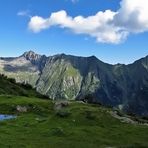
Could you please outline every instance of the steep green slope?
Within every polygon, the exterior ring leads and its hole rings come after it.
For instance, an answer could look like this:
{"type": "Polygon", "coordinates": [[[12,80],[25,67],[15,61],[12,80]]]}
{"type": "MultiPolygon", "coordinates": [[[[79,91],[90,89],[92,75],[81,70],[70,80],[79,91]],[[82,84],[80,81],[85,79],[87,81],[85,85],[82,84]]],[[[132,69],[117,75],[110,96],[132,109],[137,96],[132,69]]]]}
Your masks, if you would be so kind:
{"type": "Polygon", "coordinates": [[[36,91],[36,90],[32,88],[32,86],[28,84],[17,83],[16,84],[15,79],[5,77],[7,76],[1,75],[0,75],[0,95],[10,95],[23,96],[32,97],[30,96],[34,97],[32,96],[37,97],[42,97],[43,99],[43,95],[42,95],[37,92],[36,91]]]}
{"type": "Polygon", "coordinates": [[[148,134],[148,126],[135,124],[129,124],[120,122],[120,120],[113,118],[109,113],[110,109],[99,106],[81,103],[74,102],[70,102],[67,107],[65,107],[57,111],[54,106],[53,102],[49,100],[44,100],[35,98],[17,97],[10,97],[0,96],[0,113],[14,114],[18,117],[15,119],[4,121],[0,121],[0,147],[5,148],[11,147],[16,148],[20,147],[23,148],[41,148],[39,147],[48,148],[66,148],[105,148],[109,147],[122,148],[144,148],[148,147],[148,134]],[[27,112],[18,112],[16,109],[18,105],[22,106],[27,108],[27,112]]]}
{"type": "MultiPolygon", "coordinates": [[[[82,57],[69,56],[62,54],[61,55],[57,55],[49,58],[36,85],[37,90],[42,93],[48,94],[51,98],[55,99],[59,98],[60,99],[84,99],[85,95],[91,94],[95,97],[98,97],[96,95],[97,91],[101,98],[101,92],[102,90],[102,96],[104,95],[105,96],[106,94],[106,100],[108,100],[106,93],[107,92],[103,92],[107,88],[101,88],[103,87],[107,87],[106,84],[103,84],[107,76],[111,81],[113,78],[112,73],[109,72],[112,70],[112,66],[104,63],[100,61],[95,57],[94,56],[86,58],[82,57]],[[98,90],[101,90],[99,94],[98,90]]],[[[103,100],[107,103],[105,100],[105,97],[101,99],[103,100]]],[[[97,102],[96,98],[93,99],[95,99],[97,102]]]]}

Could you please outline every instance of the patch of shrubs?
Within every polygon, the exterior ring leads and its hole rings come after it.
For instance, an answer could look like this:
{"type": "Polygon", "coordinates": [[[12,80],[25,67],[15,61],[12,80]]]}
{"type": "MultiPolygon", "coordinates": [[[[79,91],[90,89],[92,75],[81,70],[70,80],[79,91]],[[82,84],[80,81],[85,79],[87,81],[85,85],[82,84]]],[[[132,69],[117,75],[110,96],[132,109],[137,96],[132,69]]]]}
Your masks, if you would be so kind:
{"type": "Polygon", "coordinates": [[[141,118],[148,121],[148,116],[144,116],[141,118]]]}
{"type": "Polygon", "coordinates": [[[21,86],[24,88],[29,89],[33,89],[33,88],[30,84],[26,83],[21,83],[21,86]]]}
{"type": "Polygon", "coordinates": [[[63,136],[64,134],[64,130],[60,127],[55,128],[51,129],[51,131],[52,135],[57,136],[63,136]]]}
{"type": "Polygon", "coordinates": [[[91,111],[87,110],[89,111],[85,111],[85,117],[90,120],[95,120],[96,119],[96,115],[91,111]]]}
{"type": "Polygon", "coordinates": [[[65,110],[58,110],[56,113],[57,116],[62,118],[66,118],[66,117],[70,116],[71,113],[69,111],[65,110]]]}
{"type": "Polygon", "coordinates": [[[12,83],[16,84],[16,80],[13,78],[7,78],[9,82],[10,81],[12,83]]]}

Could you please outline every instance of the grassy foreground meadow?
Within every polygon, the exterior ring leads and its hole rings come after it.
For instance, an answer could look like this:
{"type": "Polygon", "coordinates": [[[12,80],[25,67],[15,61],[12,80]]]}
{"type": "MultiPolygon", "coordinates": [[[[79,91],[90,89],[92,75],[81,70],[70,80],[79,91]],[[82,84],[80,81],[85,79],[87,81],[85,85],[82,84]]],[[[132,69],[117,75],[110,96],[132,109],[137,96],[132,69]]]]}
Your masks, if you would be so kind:
{"type": "Polygon", "coordinates": [[[54,108],[54,103],[50,100],[45,100],[37,98],[31,98],[15,96],[0,96],[0,114],[12,114],[17,115],[17,118],[15,119],[0,121],[0,147],[5,148],[69,148],[105,148],[110,147],[133,148],[138,147],[136,148],[148,147],[148,126],[140,125],[136,125],[124,123],[120,122],[119,120],[114,118],[107,112],[109,109],[94,105],[86,104],[75,102],[71,102],[68,106],[56,111],[54,108]],[[17,105],[28,108],[26,112],[18,112],[16,109],[17,105]]]}

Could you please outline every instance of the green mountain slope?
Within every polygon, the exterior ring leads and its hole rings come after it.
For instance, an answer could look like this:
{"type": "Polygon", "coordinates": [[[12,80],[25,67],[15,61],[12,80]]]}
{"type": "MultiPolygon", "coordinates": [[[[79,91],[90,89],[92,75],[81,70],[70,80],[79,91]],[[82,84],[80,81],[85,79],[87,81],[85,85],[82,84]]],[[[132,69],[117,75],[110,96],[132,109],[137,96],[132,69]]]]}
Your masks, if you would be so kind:
{"type": "Polygon", "coordinates": [[[40,97],[43,98],[43,95],[42,95],[37,92],[36,91],[36,90],[32,88],[32,86],[28,84],[17,83],[16,84],[15,79],[11,78],[7,78],[6,76],[2,75],[0,75],[0,95],[10,95],[19,96],[34,97],[32,96],[36,97],[40,97]]]}

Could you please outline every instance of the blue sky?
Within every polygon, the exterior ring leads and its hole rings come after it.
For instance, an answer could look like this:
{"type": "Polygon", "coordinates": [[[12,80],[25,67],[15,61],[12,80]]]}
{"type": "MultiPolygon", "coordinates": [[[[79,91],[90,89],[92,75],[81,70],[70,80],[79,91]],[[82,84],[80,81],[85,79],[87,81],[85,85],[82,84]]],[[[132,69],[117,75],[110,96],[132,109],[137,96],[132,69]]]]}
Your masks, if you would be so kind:
{"type": "MultiPolygon", "coordinates": [[[[94,55],[105,62],[112,63],[130,63],[144,56],[148,55],[148,20],[147,18],[141,21],[137,20],[137,15],[142,16],[147,12],[141,9],[147,7],[137,1],[141,0],[134,0],[138,2],[136,4],[141,6],[138,14],[133,16],[133,9],[126,12],[130,12],[126,15],[129,16],[132,14],[133,19],[129,18],[128,20],[123,18],[122,14],[125,9],[126,8],[122,8],[124,3],[127,5],[126,0],[122,0],[121,5],[119,0],[79,0],[75,1],[69,0],[0,0],[0,25],[0,56],[19,56],[24,52],[28,50],[33,50],[40,54],[52,55],[60,53],[64,53],[69,54],[83,56],[89,56],[94,55]],[[95,25],[93,21],[89,20],[88,16],[95,16],[94,19],[102,17],[100,22],[103,23],[101,27],[96,29],[94,26],[95,25]],[[106,19],[110,14],[116,17],[110,21],[106,20],[106,19]],[[78,16],[82,16],[80,19],[82,24],[74,20],[78,16]],[[43,19],[43,23],[39,24],[37,19],[39,18],[43,19]],[[51,19],[51,15],[55,12],[57,16],[51,19]],[[102,15],[95,15],[102,10],[102,15]],[[120,17],[127,21],[120,22],[120,17]],[[65,16],[58,15],[62,13],[61,12],[67,15],[65,16]],[[111,37],[109,36],[110,30],[114,30],[111,33],[111,37]],[[110,10],[109,14],[105,11],[109,9],[110,10]],[[49,22],[49,25],[45,22],[44,24],[44,20],[49,22]],[[126,37],[122,34],[126,32],[126,37]],[[60,18],[65,21],[59,21],[60,18]],[[70,19],[70,23],[64,23],[69,21],[70,19]],[[37,30],[36,30],[35,26],[38,26],[37,30]],[[112,38],[112,34],[116,36],[113,36],[114,40],[112,38]],[[36,15],[38,18],[34,19],[36,15]],[[117,17],[116,15],[117,11],[118,12],[117,17]],[[119,32],[117,28],[120,28],[119,32]]],[[[129,7],[127,9],[133,8],[132,3],[128,3],[129,7]]]]}

